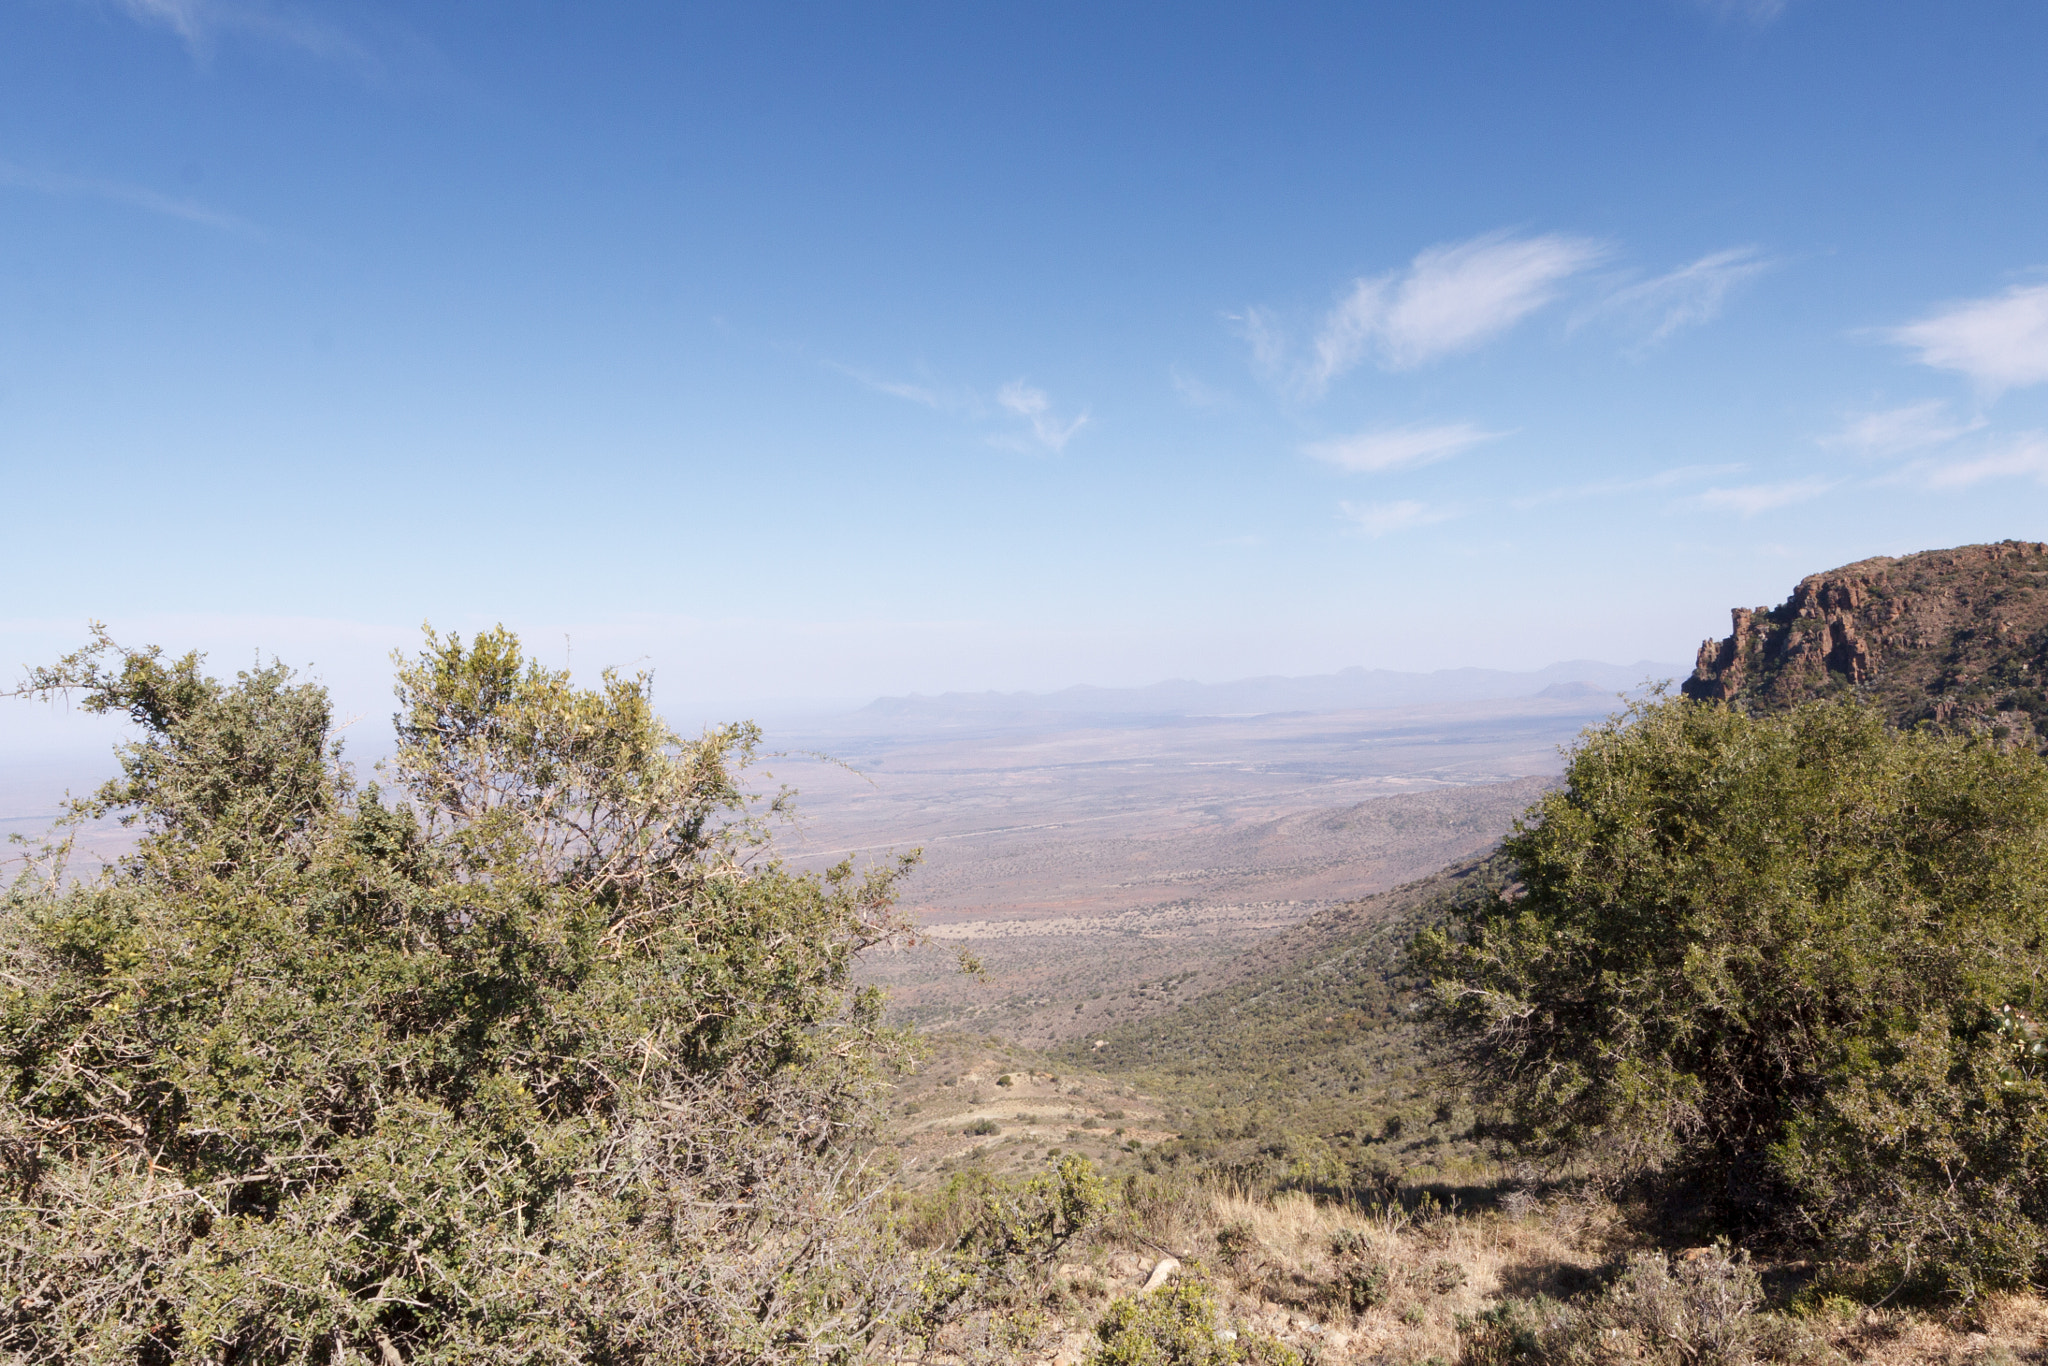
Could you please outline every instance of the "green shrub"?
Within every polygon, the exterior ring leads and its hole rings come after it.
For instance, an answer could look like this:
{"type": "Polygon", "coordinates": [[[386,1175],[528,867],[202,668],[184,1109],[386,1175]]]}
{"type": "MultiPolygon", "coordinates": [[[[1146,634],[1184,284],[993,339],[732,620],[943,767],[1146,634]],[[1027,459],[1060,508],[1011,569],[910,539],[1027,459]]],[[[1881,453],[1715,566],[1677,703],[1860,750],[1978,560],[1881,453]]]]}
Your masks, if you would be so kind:
{"type": "Polygon", "coordinates": [[[1344,1262],[1338,1269],[1338,1284],[1346,1307],[1355,1313],[1362,1313],[1388,1303],[1392,1297],[1396,1274],[1388,1264],[1376,1259],[1361,1259],[1344,1262]]]}
{"type": "Polygon", "coordinates": [[[741,780],[759,737],[742,725],[682,740],[655,715],[643,676],[584,689],[522,657],[516,637],[436,637],[400,670],[396,794],[359,786],[333,746],[326,694],[274,665],[223,683],[156,651],[123,652],[106,639],[32,678],[33,690],[81,690],[86,710],[125,715],[141,729],[113,780],[78,813],[118,812],[141,831],[136,851],[101,879],[69,880],[55,849],[0,904],[0,1355],[22,1362],[776,1361],[858,1349],[912,1298],[908,1265],[861,1210],[874,1185],[861,1164],[881,1077],[905,1046],[848,978],[855,953],[897,931],[893,870],[796,875],[775,863],[741,780]]]}
{"type": "Polygon", "coordinates": [[[1231,1220],[1217,1228],[1213,1236],[1218,1252],[1226,1264],[1234,1268],[1257,1249],[1258,1241],[1250,1222],[1242,1220],[1231,1220]]]}
{"type": "Polygon", "coordinates": [[[1982,739],[1889,731],[1875,710],[1828,701],[1757,719],[1716,704],[1656,700],[1585,734],[1565,776],[1505,845],[1521,882],[1511,893],[1467,899],[1448,928],[1419,935],[1412,955],[1434,980],[1433,1017],[1452,1034],[1473,1085],[1508,1114],[1511,1133],[1536,1150],[1587,1153],[1609,1170],[1686,1175],[1730,1220],[1766,1220],[1831,1238],[1843,1253],[1929,1269],[1957,1294],[2029,1281],[2041,1265],[2048,1208],[2048,1073],[2033,1018],[2048,987],[2048,763],[1982,739]]]}
{"type": "Polygon", "coordinates": [[[1711,1366],[1746,1366],[1764,1322],[1756,1315],[1763,1302],[1761,1280],[1745,1253],[1717,1247],[1695,1250],[1688,1259],[1669,1259],[1658,1253],[1637,1254],[1589,1312],[1585,1335],[1631,1336],[1652,1351],[1677,1362],[1711,1366]]]}
{"type": "Polygon", "coordinates": [[[1746,1366],[1755,1361],[1807,1361],[1826,1357],[1819,1343],[1791,1322],[1757,1312],[1762,1304],[1761,1280],[1745,1255],[1716,1246],[1673,1260],[1654,1252],[1632,1255],[1613,1284],[1598,1296],[1579,1303],[1562,1303],[1540,1296],[1524,1301],[1506,1301],[1476,1316],[1460,1317],[1461,1366],[1604,1366],[1608,1363],[1655,1363],[1659,1366],[1746,1366]]]}
{"type": "Polygon", "coordinates": [[[1461,1342],[1459,1366],[1523,1366],[1555,1359],[1546,1353],[1546,1337],[1559,1331],[1568,1321],[1564,1307],[1541,1295],[1529,1300],[1508,1299],[1473,1316],[1460,1316],[1456,1324],[1461,1342]]]}
{"type": "Polygon", "coordinates": [[[927,1334],[972,1305],[1008,1304],[1020,1297],[1028,1280],[1076,1237],[1100,1225],[1113,1208],[1108,1186],[1088,1159],[1071,1154],[1057,1159],[1049,1168],[1024,1182],[1002,1181],[983,1171],[957,1172],[941,1190],[913,1202],[897,1221],[902,1238],[912,1246],[944,1254],[926,1265],[917,1302],[900,1320],[927,1334]]]}
{"type": "Polygon", "coordinates": [[[1195,1275],[1185,1275],[1148,1294],[1118,1297],[1108,1308],[1094,1330],[1101,1344],[1089,1359],[1089,1366],[1236,1366],[1249,1362],[1261,1366],[1303,1366],[1299,1353],[1264,1335],[1230,1333],[1219,1330],[1213,1296],[1195,1275]]]}

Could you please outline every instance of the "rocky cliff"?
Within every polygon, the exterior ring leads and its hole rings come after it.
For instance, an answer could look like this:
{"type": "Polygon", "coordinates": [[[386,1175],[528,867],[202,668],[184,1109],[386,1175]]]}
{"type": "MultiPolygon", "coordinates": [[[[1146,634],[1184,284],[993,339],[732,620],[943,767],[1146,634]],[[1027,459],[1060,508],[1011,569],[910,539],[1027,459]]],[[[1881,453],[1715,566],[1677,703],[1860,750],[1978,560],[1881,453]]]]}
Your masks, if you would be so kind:
{"type": "Polygon", "coordinates": [[[1803,579],[1788,600],[1777,608],[1735,608],[1731,636],[1703,643],[1694,673],[1682,687],[1689,697],[1735,702],[1753,710],[1782,708],[1812,698],[1855,688],[1884,707],[1895,724],[1909,726],[1924,721],[1992,730],[2040,744],[2048,727],[2048,544],[2005,542],[1865,560],[1803,579]]]}

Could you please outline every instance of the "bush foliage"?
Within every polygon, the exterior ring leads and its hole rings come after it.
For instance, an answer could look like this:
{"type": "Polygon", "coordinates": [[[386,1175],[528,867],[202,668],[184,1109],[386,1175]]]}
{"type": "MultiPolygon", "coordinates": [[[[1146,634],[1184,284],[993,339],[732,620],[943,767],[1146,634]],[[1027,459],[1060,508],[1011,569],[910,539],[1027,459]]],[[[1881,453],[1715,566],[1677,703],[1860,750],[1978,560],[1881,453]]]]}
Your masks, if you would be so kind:
{"type": "Polygon", "coordinates": [[[1113,1301],[1094,1329],[1100,1345],[1088,1359],[1089,1366],[1302,1366],[1301,1354],[1268,1336],[1219,1329],[1215,1299],[1204,1283],[1194,1276],[1183,1276],[1149,1293],[1121,1296],[1113,1301]]]}
{"type": "Polygon", "coordinates": [[[435,636],[399,669],[395,793],[358,785],[333,743],[326,695],[278,666],[216,681],[196,658],[121,651],[105,638],[30,680],[31,692],[80,691],[87,709],[129,716],[142,734],[121,752],[122,773],[79,812],[119,812],[141,832],[134,855],[91,882],[67,879],[57,849],[10,888],[0,911],[0,1345],[10,1360],[84,1362],[743,1362],[835,1359],[917,1303],[908,1263],[877,1237],[861,1160],[873,1086],[905,1047],[847,978],[854,953],[903,929],[892,902],[897,869],[798,876],[767,857],[765,816],[741,786],[759,737],[742,725],[683,740],[652,711],[646,678],[609,675],[589,690],[529,660],[502,629],[471,640],[435,636]]]}
{"type": "Polygon", "coordinates": [[[1654,1251],[1632,1253],[1611,1283],[1599,1293],[1568,1304],[1538,1296],[1528,1300],[1506,1300],[1459,1323],[1462,1366],[1748,1366],[1759,1361],[1813,1361],[1831,1358],[1812,1337],[1787,1319],[1758,1313],[1764,1300],[1760,1276],[1743,1253],[1712,1246],[1675,1259],[1654,1251]]]}
{"type": "Polygon", "coordinates": [[[1820,702],[1767,718],[1683,700],[1653,700],[1585,735],[1561,784],[1505,844],[1522,881],[1499,896],[1465,905],[1448,927],[1420,935],[1412,952],[1434,981],[1435,1018],[1449,1027],[1469,1080],[1505,1110],[1517,1136],[1538,1150],[1592,1152],[1611,1169],[1690,1176],[1736,1221],[1766,1220],[1832,1238],[1843,1252],[1930,1274],[1963,1295],[2038,1278],[2048,1237],[2048,1083],[2035,1022],[2048,974],[2048,763],[1985,739],[1889,730],[1878,713],[1849,702],[1820,702]]]}

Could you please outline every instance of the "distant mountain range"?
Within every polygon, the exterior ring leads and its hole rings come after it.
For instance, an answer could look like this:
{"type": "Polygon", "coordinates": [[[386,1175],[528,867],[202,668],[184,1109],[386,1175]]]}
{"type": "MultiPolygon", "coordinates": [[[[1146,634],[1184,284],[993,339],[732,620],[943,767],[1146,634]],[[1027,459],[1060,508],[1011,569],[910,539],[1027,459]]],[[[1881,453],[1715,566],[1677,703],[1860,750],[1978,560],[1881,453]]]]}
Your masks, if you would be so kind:
{"type": "Polygon", "coordinates": [[[1462,667],[1425,673],[1355,667],[1332,674],[1301,677],[1266,676],[1213,684],[1178,679],[1135,689],[1077,686],[1050,693],[953,693],[879,698],[847,719],[870,724],[991,725],[1099,721],[1118,723],[1152,719],[1318,712],[1548,696],[1571,698],[1636,690],[1648,679],[1674,679],[1690,672],[1684,666],[1644,661],[1623,665],[1576,659],[1525,672],[1462,667]]]}

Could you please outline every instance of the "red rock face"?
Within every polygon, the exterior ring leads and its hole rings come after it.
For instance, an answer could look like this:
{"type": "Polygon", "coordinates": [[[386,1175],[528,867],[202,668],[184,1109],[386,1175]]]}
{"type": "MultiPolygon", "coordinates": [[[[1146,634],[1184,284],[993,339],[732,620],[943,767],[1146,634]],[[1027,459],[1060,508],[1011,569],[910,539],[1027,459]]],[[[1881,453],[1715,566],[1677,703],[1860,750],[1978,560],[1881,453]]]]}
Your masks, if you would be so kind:
{"type": "Polygon", "coordinates": [[[1855,690],[1884,706],[1896,724],[1961,721],[2035,735],[2048,730],[2048,544],[2010,541],[1896,557],[1878,557],[1805,578],[1778,608],[1734,608],[1731,635],[1704,643],[1683,693],[1697,699],[1738,703],[1752,710],[1772,710],[1831,693],[1855,690]]]}

